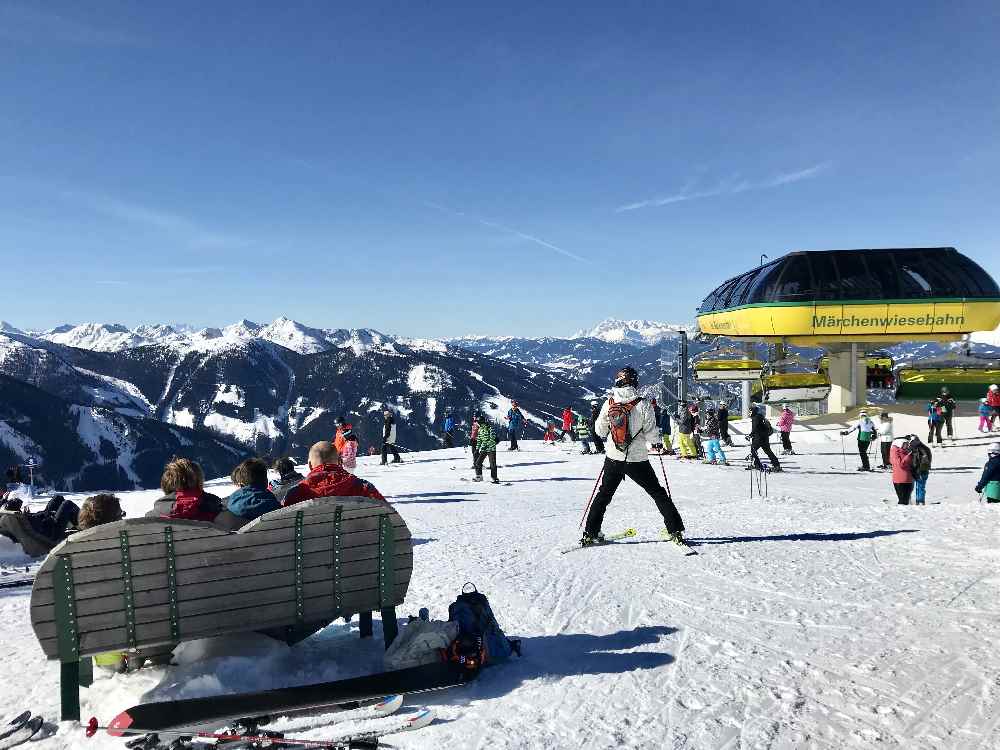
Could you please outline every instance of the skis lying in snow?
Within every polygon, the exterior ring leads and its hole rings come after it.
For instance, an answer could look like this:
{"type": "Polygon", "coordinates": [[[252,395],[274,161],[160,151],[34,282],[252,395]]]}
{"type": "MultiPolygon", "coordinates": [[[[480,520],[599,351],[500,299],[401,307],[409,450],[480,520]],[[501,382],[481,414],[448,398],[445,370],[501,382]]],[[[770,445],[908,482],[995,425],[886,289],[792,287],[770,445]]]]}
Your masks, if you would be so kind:
{"type": "Polygon", "coordinates": [[[44,720],[39,716],[32,717],[31,711],[25,711],[10,721],[0,729],[0,749],[11,748],[26,742],[32,738],[43,728],[44,720]]]}
{"type": "Polygon", "coordinates": [[[407,694],[437,690],[465,684],[478,674],[454,663],[444,662],[336,681],[256,692],[143,704],[127,709],[114,718],[107,727],[108,733],[114,736],[162,732],[171,729],[219,724],[251,716],[258,726],[287,713],[300,713],[379,698],[388,694],[407,694]]]}
{"type": "Polygon", "coordinates": [[[27,566],[22,569],[20,566],[12,568],[4,567],[0,568],[0,589],[27,586],[33,585],[38,565],[36,565],[34,570],[27,566]]]}
{"type": "MultiPolygon", "coordinates": [[[[658,543],[668,543],[675,544],[669,537],[666,529],[661,529],[659,539],[639,539],[637,529],[629,528],[621,532],[604,537],[605,541],[585,546],[579,544],[560,550],[561,554],[566,554],[575,550],[597,548],[612,545],[628,545],[658,543]]],[[[682,548],[685,556],[693,556],[699,554],[689,542],[682,545],[674,545],[682,548]]]]}
{"type": "MultiPolygon", "coordinates": [[[[179,730],[167,730],[141,735],[126,743],[126,747],[138,750],[192,750],[210,747],[223,747],[227,750],[245,750],[270,747],[289,750],[298,749],[346,750],[377,747],[380,738],[422,728],[432,723],[435,717],[434,711],[425,708],[402,714],[383,716],[361,721],[353,727],[333,732],[324,737],[310,738],[290,737],[281,732],[227,729],[220,732],[186,732],[179,730]],[[214,740],[214,744],[207,745],[200,740],[214,740]]],[[[100,728],[93,718],[88,726],[88,736],[92,736],[100,728]]],[[[398,695],[399,701],[394,707],[401,705],[402,697],[398,695]]]]}

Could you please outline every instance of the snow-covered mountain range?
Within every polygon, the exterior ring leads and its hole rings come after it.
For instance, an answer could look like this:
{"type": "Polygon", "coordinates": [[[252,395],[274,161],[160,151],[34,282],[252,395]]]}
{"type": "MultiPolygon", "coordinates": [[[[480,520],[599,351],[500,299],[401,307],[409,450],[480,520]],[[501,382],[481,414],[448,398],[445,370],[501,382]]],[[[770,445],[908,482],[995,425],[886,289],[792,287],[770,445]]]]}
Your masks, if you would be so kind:
{"type": "MultiPolygon", "coordinates": [[[[0,332],[13,334],[92,351],[115,352],[151,345],[165,346],[182,351],[210,351],[222,349],[234,344],[256,340],[269,341],[301,354],[311,354],[337,348],[349,348],[358,353],[385,346],[397,341],[413,346],[422,343],[396,337],[390,337],[372,329],[317,329],[281,316],[269,324],[259,324],[245,319],[223,328],[196,328],[182,324],[140,325],[132,329],[117,323],[88,323],[77,325],[68,324],[42,331],[20,330],[8,323],[0,323],[0,332]]],[[[429,348],[444,349],[439,342],[423,342],[429,348]]]]}
{"type": "MultiPolygon", "coordinates": [[[[21,463],[27,450],[45,462],[49,481],[76,489],[116,489],[154,484],[164,455],[182,452],[173,432],[151,430],[142,450],[110,440],[101,442],[93,461],[103,466],[83,477],[57,469],[61,464],[53,459],[67,445],[83,442],[93,433],[91,414],[118,419],[121,433],[136,432],[141,425],[180,426],[200,436],[198,440],[187,438],[192,456],[199,457],[197,447],[214,438],[265,457],[288,453],[301,458],[311,443],[333,436],[335,418],[344,417],[353,423],[363,450],[380,444],[382,407],[389,404],[398,417],[400,445],[413,450],[440,447],[443,416],[450,409],[465,430],[473,410],[483,410],[499,425],[515,397],[528,418],[528,436],[538,433],[568,405],[581,409],[590,392],[581,382],[541,368],[506,362],[441,342],[388,337],[372,330],[317,330],[281,318],[267,327],[244,321],[224,329],[189,332],[177,327],[155,327],[158,343],[143,343],[151,331],[99,324],[58,329],[33,336],[8,326],[0,338],[0,374],[27,387],[6,399],[0,436],[0,463],[21,463]],[[41,391],[66,406],[49,410],[65,414],[44,430],[23,399],[41,391]],[[80,344],[71,347],[57,337],[80,344]]],[[[212,473],[226,473],[232,466],[212,466],[212,473]]]]}

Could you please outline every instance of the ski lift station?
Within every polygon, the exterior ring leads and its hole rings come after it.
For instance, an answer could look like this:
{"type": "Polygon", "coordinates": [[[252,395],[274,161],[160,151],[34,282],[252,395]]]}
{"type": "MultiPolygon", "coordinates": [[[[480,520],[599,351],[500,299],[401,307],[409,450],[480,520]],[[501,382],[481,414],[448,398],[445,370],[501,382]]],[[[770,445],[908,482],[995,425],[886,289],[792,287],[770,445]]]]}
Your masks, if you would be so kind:
{"type": "Polygon", "coordinates": [[[802,397],[827,398],[828,413],[842,413],[865,404],[865,390],[870,368],[885,366],[883,348],[894,343],[920,341],[954,342],[973,332],[994,330],[1000,322],[1000,287],[979,264],[950,247],[931,248],[867,249],[793,252],[727,280],[705,298],[696,313],[700,333],[749,345],[732,357],[705,361],[696,365],[696,378],[742,380],[761,379],[765,404],[802,397]],[[779,352],[787,345],[823,348],[827,365],[808,372],[785,373],[784,360],[768,364],[752,358],[749,343],[776,344],[779,352]]]}

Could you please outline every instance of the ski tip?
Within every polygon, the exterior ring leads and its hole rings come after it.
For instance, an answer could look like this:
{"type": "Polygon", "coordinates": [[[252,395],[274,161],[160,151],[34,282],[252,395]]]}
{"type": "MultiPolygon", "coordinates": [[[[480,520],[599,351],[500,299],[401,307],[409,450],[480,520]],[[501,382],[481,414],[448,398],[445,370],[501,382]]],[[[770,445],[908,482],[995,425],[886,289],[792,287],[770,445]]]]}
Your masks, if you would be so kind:
{"type": "Polygon", "coordinates": [[[376,713],[380,715],[393,713],[401,707],[404,701],[404,694],[385,696],[375,706],[376,713]]]}
{"type": "Polygon", "coordinates": [[[422,728],[432,723],[436,719],[435,712],[431,709],[427,708],[419,711],[407,720],[407,729],[417,729],[422,728]]]}
{"type": "Polygon", "coordinates": [[[109,735],[118,737],[123,736],[126,731],[129,730],[133,723],[133,718],[126,710],[115,717],[107,726],[107,731],[109,735]]]}
{"type": "Polygon", "coordinates": [[[8,726],[19,726],[29,721],[32,715],[31,711],[25,711],[20,714],[12,719],[8,722],[8,726]]]}

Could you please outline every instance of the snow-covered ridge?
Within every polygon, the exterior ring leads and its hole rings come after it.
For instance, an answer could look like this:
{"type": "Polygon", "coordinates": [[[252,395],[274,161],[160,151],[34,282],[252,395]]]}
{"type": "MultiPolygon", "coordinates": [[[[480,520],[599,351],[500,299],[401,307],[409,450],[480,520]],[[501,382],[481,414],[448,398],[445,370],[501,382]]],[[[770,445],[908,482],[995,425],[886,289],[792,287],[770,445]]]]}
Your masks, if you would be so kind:
{"type": "Polygon", "coordinates": [[[103,352],[115,352],[151,345],[167,346],[182,351],[217,351],[256,340],[268,341],[301,354],[313,354],[334,349],[351,349],[359,355],[372,350],[393,350],[396,344],[415,350],[447,352],[447,343],[437,340],[394,337],[372,329],[354,329],[314,328],[285,317],[280,317],[267,324],[260,324],[244,319],[222,328],[211,327],[198,329],[184,324],[141,325],[131,329],[119,323],[88,323],[77,325],[66,324],[43,331],[23,331],[6,322],[0,322],[0,332],[20,335],[71,347],[103,352]]]}
{"type": "Polygon", "coordinates": [[[645,320],[630,320],[606,319],[589,330],[583,329],[568,338],[570,339],[589,338],[594,338],[611,343],[623,343],[638,346],[648,346],[656,344],[664,339],[680,331],[694,332],[695,326],[690,324],[676,324],[645,320]]]}

